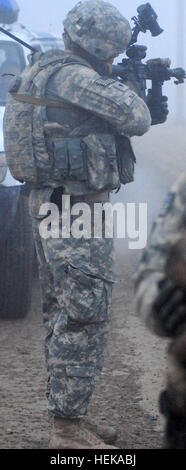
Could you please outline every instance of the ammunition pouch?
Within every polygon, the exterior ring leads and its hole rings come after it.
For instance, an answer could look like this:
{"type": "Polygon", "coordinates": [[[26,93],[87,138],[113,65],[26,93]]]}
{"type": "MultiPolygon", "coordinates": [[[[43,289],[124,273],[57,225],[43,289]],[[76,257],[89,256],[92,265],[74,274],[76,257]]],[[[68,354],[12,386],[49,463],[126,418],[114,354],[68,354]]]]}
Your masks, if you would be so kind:
{"type": "MultiPolygon", "coordinates": [[[[69,137],[67,138],[57,138],[52,140],[53,165],[52,172],[52,178],[59,180],[63,184],[76,181],[84,184],[85,192],[86,194],[86,190],[93,192],[107,190],[117,189],[120,185],[114,136],[103,134],[95,134],[80,138],[69,137]]],[[[73,190],[69,192],[73,195],[73,190]]]]}
{"type": "Polygon", "coordinates": [[[134,172],[136,160],[136,158],[134,154],[130,140],[128,137],[120,135],[116,136],[116,144],[117,158],[119,174],[120,179],[120,183],[125,185],[126,184],[131,182],[134,181],[134,172]]]}
{"type": "Polygon", "coordinates": [[[85,184],[85,188],[92,191],[99,191],[116,189],[122,184],[131,183],[134,179],[134,167],[136,160],[130,141],[126,136],[117,136],[102,134],[93,134],[80,138],[57,138],[52,141],[53,161],[52,177],[57,179],[63,183],[70,181],[78,181],[85,184]]]}
{"type": "Polygon", "coordinates": [[[59,177],[59,172],[61,177],[61,181],[64,181],[68,179],[75,179],[79,181],[86,181],[87,179],[86,161],[85,148],[86,147],[82,139],[78,138],[58,138],[52,142],[54,165],[53,171],[54,173],[54,178],[56,172],[59,177]]]}
{"type": "Polygon", "coordinates": [[[115,141],[115,137],[113,135],[105,134],[91,134],[82,139],[86,145],[86,152],[87,160],[86,158],[87,167],[88,185],[89,189],[97,191],[117,189],[120,185],[117,161],[115,141]]]}

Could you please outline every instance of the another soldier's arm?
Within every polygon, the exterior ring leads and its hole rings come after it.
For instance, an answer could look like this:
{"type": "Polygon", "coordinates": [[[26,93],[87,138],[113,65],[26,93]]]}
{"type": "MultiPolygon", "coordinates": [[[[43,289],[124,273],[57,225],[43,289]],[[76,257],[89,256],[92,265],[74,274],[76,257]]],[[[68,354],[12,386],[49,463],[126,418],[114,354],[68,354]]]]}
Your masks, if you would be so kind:
{"type": "Polygon", "coordinates": [[[138,311],[151,331],[164,336],[173,336],[176,332],[179,325],[185,323],[186,314],[185,295],[182,290],[176,284],[169,281],[167,271],[167,264],[172,248],[186,228],[185,211],[186,189],[186,177],[182,177],[172,190],[167,199],[164,209],[154,224],[151,234],[149,238],[148,245],[143,254],[138,273],[135,280],[136,286],[136,294],[138,311]]]}
{"type": "Polygon", "coordinates": [[[94,70],[84,66],[76,65],[69,66],[56,74],[55,78],[54,89],[58,91],[58,95],[67,102],[82,108],[97,115],[111,124],[116,132],[131,136],[138,135],[142,135],[149,130],[151,123],[151,117],[148,108],[142,99],[133,91],[125,85],[111,78],[105,79],[99,76],[94,70]]]}

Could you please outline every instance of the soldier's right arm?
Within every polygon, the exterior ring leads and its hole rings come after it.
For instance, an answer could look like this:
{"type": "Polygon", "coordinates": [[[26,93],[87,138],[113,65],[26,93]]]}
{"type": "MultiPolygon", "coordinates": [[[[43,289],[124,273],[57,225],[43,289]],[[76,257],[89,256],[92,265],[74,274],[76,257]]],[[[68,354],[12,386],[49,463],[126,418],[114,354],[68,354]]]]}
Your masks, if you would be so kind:
{"type": "Polygon", "coordinates": [[[138,135],[142,135],[149,130],[151,123],[151,117],[148,108],[143,100],[133,91],[127,86],[118,81],[111,78],[106,79],[101,76],[91,68],[77,64],[63,68],[55,75],[50,86],[50,90],[54,89],[57,95],[69,103],[84,109],[97,115],[111,124],[118,133],[130,136],[138,135]]]}

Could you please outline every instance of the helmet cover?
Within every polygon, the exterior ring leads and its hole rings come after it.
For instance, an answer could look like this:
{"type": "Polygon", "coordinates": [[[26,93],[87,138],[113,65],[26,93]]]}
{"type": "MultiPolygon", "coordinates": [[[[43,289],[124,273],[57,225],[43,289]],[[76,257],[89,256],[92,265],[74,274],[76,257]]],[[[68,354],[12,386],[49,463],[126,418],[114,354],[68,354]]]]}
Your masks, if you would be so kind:
{"type": "Polygon", "coordinates": [[[101,61],[106,61],[117,56],[125,51],[131,39],[132,32],[128,20],[124,18],[120,12],[110,3],[100,0],[87,0],[83,2],[80,2],[68,13],[66,18],[63,23],[65,29],[70,37],[71,41],[101,61]]]}

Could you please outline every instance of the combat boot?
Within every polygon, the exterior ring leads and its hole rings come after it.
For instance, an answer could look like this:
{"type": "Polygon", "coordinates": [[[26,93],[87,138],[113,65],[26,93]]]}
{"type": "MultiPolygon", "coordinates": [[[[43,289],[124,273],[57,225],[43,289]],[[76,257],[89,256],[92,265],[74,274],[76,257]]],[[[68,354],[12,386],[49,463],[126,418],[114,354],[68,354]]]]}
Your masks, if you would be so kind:
{"type": "Polygon", "coordinates": [[[114,428],[103,421],[102,422],[98,422],[91,417],[90,416],[86,416],[88,417],[83,418],[83,420],[90,431],[92,431],[101,438],[104,442],[108,444],[112,444],[116,441],[117,437],[117,433],[115,429],[114,428]]]}
{"type": "Polygon", "coordinates": [[[83,419],[68,419],[64,418],[54,417],[53,427],[52,432],[51,439],[49,445],[49,449],[116,449],[116,447],[110,446],[104,443],[98,435],[94,432],[90,430],[88,426],[83,419]]]}

